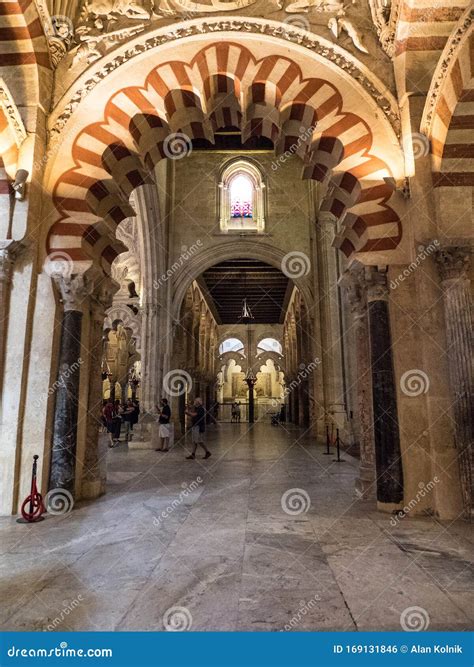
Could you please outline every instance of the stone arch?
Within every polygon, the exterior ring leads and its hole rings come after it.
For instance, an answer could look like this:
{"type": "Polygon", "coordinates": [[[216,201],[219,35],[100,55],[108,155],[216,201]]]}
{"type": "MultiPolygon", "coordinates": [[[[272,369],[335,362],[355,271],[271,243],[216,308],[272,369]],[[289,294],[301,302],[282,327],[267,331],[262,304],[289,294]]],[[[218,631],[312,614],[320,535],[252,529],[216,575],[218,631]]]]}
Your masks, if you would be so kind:
{"type": "Polygon", "coordinates": [[[241,365],[245,360],[245,356],[236,352],[229,351],[219,356],[219,360],[224,364],[228,365],[231,360],[235,361],[237,365],[241,365]]]}
{"type": "MultiPolygon", "coordinates": [[[[171,311],[174,321],[178,317],[182,301],[189,285],[199,277],[205,270],[222,261],[247,257],[265,262],[281,270],[283,260],[285,256],[284,252],[268,244],[261,242],[257,244],[249,239],[239,239],[239,243],[225,241],[207,249],[201,250],[194,255],[192,267],[187,267],[186,272],[181,272],[174,277],[173,286],[174,297],[171,311]]],[[[293,283],[298,287],[306,303],[311,304],[312,290],[308,277],[304,276],[299,278],[292,278],[293,283]]]]}
{"type": "MultiPolygon", "coordinates": [[[[288,122],[297,119],[299,112],[290,113],[283,124],[270,121],[272,127],[266,129],[261,107],[272,113],[280,113],[275,105],[284,106],[304,102],[318,123],[310,141],[318,141],[325,136],[336,137],[343,143],[344,151],[339,162],[332,167],[337,177],[331,188],[327,209],[341,220],[342,228],[336,243],[347,256],[357,251],[385,250],[396,247],[401,237],[401,224],[393,202],[388,203],[393,193],[382,177],[403,175],[403,160],[393,127],[397,122],[393,101],[385,91],[379,96],[388,104],[379,106],[368,93],[368,83],[377,90],[383,88],[379,82],[343,51],[332,61],[301,47],[294,47],[288,59],[288,41],[272,36],[264,37],[264,44],[281,52],[259,57],[253,53],[254,39],[252,35],[240,34],[238,43],[230,40],[202,46],[197,52],[192,36],[182,40],[182,60],[165,60],[169,49],[165,40],[161,42],[163,62],[146,72],[147,54],[142,51],[140,85],[135,70],[132,85],[127,85],[130,72],[125,66],[118,68],[124,76],[121,88],[113,91],[104,104],[98,99],[100,83],[86,88],[89,97],[86,106],[94,101],[103,108],[102,119],[89,125],[75,126],[72,137],[65,140],[65,147],[71,149],[72,163],[62,169],[54,155],[48,168],[46,188],[52,193],[60,218],[50,230],[49,247],[67,252],[73,261],[84,261],[93,257],[99,257],[105,268],[115,253],[113,230],[123,217],[130,215],[129,204],[116,183],[108,181],[108,173],[103,169],[102,156],[111,143],[121,143],[150,169],[152,157],[162,159],[167,136],[163,137],[173,115],[163,102],[173,90],[173,105],[183,101],[183,90],[192,92],[196,103],[191,107],[201,112],[207,107],[204,72],[238,79],[241,87],[240,111],[252,107],[249,132],[270,135],[277,145],[281,135],[275,135],[274,125],[282,126],[291,138],[295,130],[288,122]],[[137,142],[135,116],[150,113],[157,118],[159,134],[156,146],[142,154],[144,143],[137,142]],[[358,83],[339,65],[348,58],[354,71],[358,68],[364,85],[358,83]],[[312,77],[315,60],[322,64],[326,80],[312,77]],[[165,74],[174,68],[181,73],[179,86],[165,74]],[[67,237],[69,246],[64,248],[62,237],[67,237]],[[394,141],[387,142],[387,132],[392,134],[394,141]],[[265,70],[265,87],[261,86],[265,70]]],[[[201,115],[190,120],[193,126],[187,139],[207,133],[194,126],[207,122],[201,115]]],[[[306,171],[306,177],[324,180],[330,176],[322,170],[306,171]]],[[[51,131],[70,114],[58,111],[52,118],[51,131]]],[[[309,142],[302,156],[311,163],[318,151],[310,151],[309,142]]],[[[140,45],[138,37],[132,44],[140,45]]]]}
{"type": "Polygon", "coordinates": [[[283,337],[278,335],[275,331],[266,331],[262,333],[257,337],[255,345],[256,349],[257,349],[259,344],[265,339],[273,339],[277,341],[282,347],[283,350],[283,337]]]}
{"type": "Polygon", "coordinates": [[[284,357],[275,352],[271,352],[265,351],[257,356],[254,362],[254,373],[255,371],[255,367],[259,366],[266,362],[267,359],[271,359],[274,363],[276,369],[286,373],[286,366],[284,361],[284,357]]]}
{"type": "MultiPolygon", "coordinates": [[[[237,334],[233,334],[232,332],[228,333],[226,333],[220,336],[217,341],[217,350],[219,350],[222,343],[231,338],[237,339],[242,345],[242,350],[245,350],[245,344],[243,340],[241,335],[237,334]]],[[[244,352],[232,351],[232,353],[238,354],[240,357],[245,358],[244,352]]],[[[218,352],[219,356],[222,355],[218,352]]],[[[227,354],[226,352],[221,354],[227,354]]]]}
{"type": "Polygon", "coordinates": [[[463,105],[471,104],[474,97],[474,63],[472,54],[474,53],[474,9],[469,6],[459,19],[440,57],[427,98],[421,124],[421,130],[430,142],[433,167],[435,172],[434,187],[456,185],[474,185],[473,171],[462,170],[462,159],[471,157],[472,129],[466,123],[466,114],[463,110],[463,105]],[[450,141],[450,133],[456,133],[456,137],[450,141]]]}

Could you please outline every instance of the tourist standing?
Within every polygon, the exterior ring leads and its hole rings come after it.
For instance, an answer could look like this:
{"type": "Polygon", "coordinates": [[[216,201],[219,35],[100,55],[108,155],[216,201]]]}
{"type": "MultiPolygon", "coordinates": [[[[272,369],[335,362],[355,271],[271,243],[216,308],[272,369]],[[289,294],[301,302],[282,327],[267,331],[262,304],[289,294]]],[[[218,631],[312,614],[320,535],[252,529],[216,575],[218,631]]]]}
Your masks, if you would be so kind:
{"type": "Polygon", "coordinates": [[[112,448],[118,445],[119,440],[116,436],[116,425],[115,420],[116,416],[114,403],[110,398],[104,406],[102,411],[102,415],[104,419],[107,430],[110,438],[109,447],[112,448]]]}
{"type": "Polygon", "coordinates": [[[235,401],[232,406],[232,420],[230,421],[240,423],[241,417],[241,411],[240,404],[236,401],[235,401]]]}
{"type": "Polygon", "coordinates": [[[131,399],[128,399],[126,404],[122,411],[122,419],[124,423],[125,427],[125,439],[127,442],[130,438],[132,427],[133,429],[132,423],[133,415],[135,408],[131,399]]]}
{"type": "Polygon", "coordinates": [[[186,409],[186,414],[191,417],[192,423],[192,436],[193,450],[191,454],[185,458],[190,459],[195,459],[196,450],[199,445],[205,450],[204,460],[210,457],[211,453],[206,446],[204,442],[205,424],[206,413],[202,403],[202,399],[198,397],[194,401],[194,405],[186,409]]]}
{"type": "Polygon", "coordinates": [[[167,398],[161,398],[161,408],[157,406],[159,414],[158,423],[159,421],[159,435],[161,443],[160,447],[154,451],[169,452],[169,444],[171,425],[171,411],[167,398]]]}

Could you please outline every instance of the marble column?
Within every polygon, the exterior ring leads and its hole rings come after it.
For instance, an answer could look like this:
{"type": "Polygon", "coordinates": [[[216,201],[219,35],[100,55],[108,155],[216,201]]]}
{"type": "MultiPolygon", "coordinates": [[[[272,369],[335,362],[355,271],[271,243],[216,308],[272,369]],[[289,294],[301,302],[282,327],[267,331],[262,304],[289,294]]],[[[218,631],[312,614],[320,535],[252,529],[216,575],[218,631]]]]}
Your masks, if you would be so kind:
{"type": "Polygon", "coordinates": [[[144,304],[143,309],[142,332],[142,372],[141,395],[141,407],[143,411],[152,413],[156,411],[155,405],[161,396],[162,390],[162,365],[160,355],[161,350],[159,345],[160,337],[159,321],[160,319],[160,305],[152,300],[144,304]]]}
{"type": "Polygon", "coordinates": [[[10,294],[15,260],[22,246],[19,242],[8,240],[4,241],[0,241],[0,395],[3,382],[3,375],[8,325],[8,319],[10,299],[10,294]]]}
{"type": "Polygon", "coordinates": [[[473,486],[474,470],[473,451],[474,417],[474,389],[472,363],[472,317],[471,308],[470,249],[463,247],[451,247],[439,251],[436,256],[441,279],[445,314],[449,376],[452,396],[455,425],[455,438],[458,455],[464,507],[466,516],[470,516],[473,508],[473,486]]]}
{"type": "Polygon", "coordinates": [[[50,466],[49,489],[63,488],[74,494],[75,486],[75,478],[80,369],[82,364],[81,351],[82,308],[89,291],[88,281],[84,274],[78,274],[72,277],[56,274],[52,276],[60,294],[63,305],[57,378],[55,384],[56,389],[53,428],[53,439],[50,466]]]}
{"type": "Polygon", "coordinates": [[[355,352],[357,411],[359,426],[359,435],[360,457],[359,473],[355,485],[356,494],[363,498],[374,498],[376,494],[375,479],[375,455],[372,388],[372,382],[370,360],[369,329],[366,287],[364,279],[364,271],[362,267],[355,267],[344,274],[340,282],[346,292],[353,320],[355,352]]]}
{"type": "Polygon", "coordinates": [[[323,363],[325,407],[339,428],[346,429],[348,425],[345,404],[342,356],[342,342],[339,309],[338,274],[336,251],[332,246],[332,241],[334,237],[334,218],[321,212],[318,217],[317,228],[320,300],[322,335],[323,363]]]}
{"type": "Polygon", "coordinates": [[[99,431],[101,424],[100,418],[102,405],[102,380],[101,367],[104,349],[104,322],[106,310],[112,305],[113,295],[120,288],[111,278],[105,276],[100,282],[97,289],[90,295],[90,319],[88,348],[89,364],[88,398],[86,424],[86,443],[82,476],[81,497],[86,498],[96,498],[105,492],[105,465],[101,465],[101,458],[99,450],[99,431]]]}
{"type": "Polygon", "coordinates": [[[377,501],[381,504],[396,505],[403,501],[403,477],[397,404],[392,351],[388,296],[389,292],[387,282],[386,272],[373,267],[365,267],[365,276],[367,283],[367,290],[372,388],[375,456],[377,483],[377,501]]]}

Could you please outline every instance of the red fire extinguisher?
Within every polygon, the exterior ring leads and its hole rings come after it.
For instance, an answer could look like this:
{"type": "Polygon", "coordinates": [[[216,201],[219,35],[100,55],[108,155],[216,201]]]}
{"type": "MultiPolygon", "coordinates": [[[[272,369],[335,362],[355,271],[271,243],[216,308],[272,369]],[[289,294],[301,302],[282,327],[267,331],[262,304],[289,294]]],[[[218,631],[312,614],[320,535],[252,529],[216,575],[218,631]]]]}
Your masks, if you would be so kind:
{"type": "Polygon", "coordinates": [[[46,512],[43,501],[42,495],[38,492],[36,480],[37,478],[37,463],[39,456],[34,454],[33,459],[32,476],[30,496],[29,494],[21,505],[21,512],[23,519],[18,519],[18,522],[25,523],[31,523],[43,520],[42,514],[46,512]]]}

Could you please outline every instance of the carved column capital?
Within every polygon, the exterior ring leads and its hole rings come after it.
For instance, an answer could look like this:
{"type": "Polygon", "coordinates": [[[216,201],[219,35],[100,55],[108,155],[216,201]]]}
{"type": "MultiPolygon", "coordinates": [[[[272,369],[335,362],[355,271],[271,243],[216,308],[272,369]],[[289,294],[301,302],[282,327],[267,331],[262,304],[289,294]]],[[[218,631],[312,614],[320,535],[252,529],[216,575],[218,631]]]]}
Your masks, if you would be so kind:
{"type": "Polygon", "coordinates": [[[86,272],[78,274],[58,273],[53,273],[51,276],[60,293],[60,298],[65,312],[70,311],[77,311],[82,312],[85,299],[90,296],[99,283],[103,274],[94,268],[86,272]]]}
{"type": "Polygon", "coordinates": [[[363,267],[357,267],[346,270],[339,280],[339,284],[343,289],[352,312],[356,319],[366,313],[367,302],[367,286],[363,267]]]}
{"type": "Polygon", "coordinates": [[[363,279],[365,283],[367,292],[367,302],[376,301],[388,301],[389,289],[387,279],[387,273],[385,269],[379,269],[378,267],[368,266],[364,268],[364,274],[363,279]]]}
{"type": "Polygon", "coordinates": [[[0,282],[5,283],[11,282],[14,264],[18,256],[25,246],[21,242],[10,240],[0,241],[0,282]]]}
{"type": "Polygon", "coordinates": [[[469,279],[470,260],[471,249],[467,247],[451,247],[441,249],[436,253],[435,257],[442,283],[454,280],[465,280],[469,279]]]}

